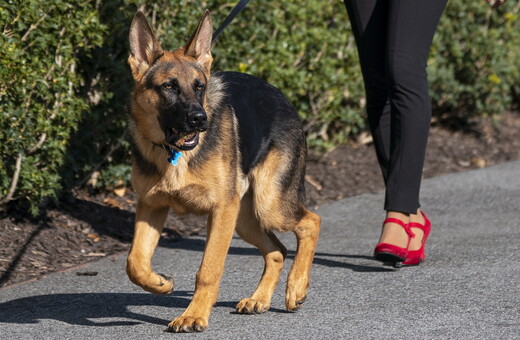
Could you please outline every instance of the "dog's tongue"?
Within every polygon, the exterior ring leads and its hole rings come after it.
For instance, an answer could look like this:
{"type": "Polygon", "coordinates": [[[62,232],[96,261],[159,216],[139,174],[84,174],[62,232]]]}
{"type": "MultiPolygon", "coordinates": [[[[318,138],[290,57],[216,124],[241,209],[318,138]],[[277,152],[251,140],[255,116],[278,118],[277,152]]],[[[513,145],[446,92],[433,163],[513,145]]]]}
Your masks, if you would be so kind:
{"type": "Polygon", "coordinates": [[[185,145],[189,146],[192,146],[197,143],[196,142],[197,134],[194,134],[192,137],[186,140],[185,139],[184,145],[187,146],[185,145]]]}

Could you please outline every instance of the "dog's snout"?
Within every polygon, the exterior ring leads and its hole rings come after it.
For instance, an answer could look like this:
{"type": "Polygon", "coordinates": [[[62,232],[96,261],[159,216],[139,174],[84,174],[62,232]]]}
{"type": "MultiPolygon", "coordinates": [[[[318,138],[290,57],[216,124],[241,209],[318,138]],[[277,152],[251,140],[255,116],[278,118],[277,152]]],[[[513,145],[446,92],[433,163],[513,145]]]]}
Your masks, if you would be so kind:
{"type": "Polygon", "coordinates": [[[205,112],[203,111],[193,111],[188,114],[188,121],[190,125],[194,128],[201,130],[206,130],[207,128],[207,116],[205,112]]]}

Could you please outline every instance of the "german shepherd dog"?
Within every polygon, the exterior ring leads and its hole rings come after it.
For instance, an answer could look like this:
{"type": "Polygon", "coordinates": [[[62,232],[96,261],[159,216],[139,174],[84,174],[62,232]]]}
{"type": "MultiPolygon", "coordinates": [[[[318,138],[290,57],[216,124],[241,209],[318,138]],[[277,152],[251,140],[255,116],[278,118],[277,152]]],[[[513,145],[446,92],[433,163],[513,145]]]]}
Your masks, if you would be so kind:
{"type": "Polygon", "coordinates": [[[170,207],[177,214],[208,214],[207,239],[201,264],[197,274],[194,294],[187,310],[168,324],[170,332],[187,332],[202,331],[207,328],[210,312],[216,301],[225,260],[234,231],[247,242],[258,247],[265,261],[265,267],[258,286],[251,296],[241,300],[236,307],[237,313],[252,314],[268,311],[287,251],[272,231],[293,231],[297,239],[297,250],[287,281],[285,304],[289,312],[299,309],[306,298],[309,276],[320,228],[320,216],[305,209],[304,179],[306,156],[306,143],[302,125],[293,107],[277,89],[253,76],[235,72],[210,73],[211,63],[212,23],[209,11],[205,12],[196,31],[185,46],[170,52],[163,50],[143,13],[138,11],[133,19],[129,36],[131,53],[128,60],[135,83],[130,106],[130,129],[133,142],[132,184],[139,196],[137,205],[134,237],[127,261],[127,274],[132,282],[155,294],[167,294],[173,291],[173,278],[152,271],[151,260],[170,207]]]}

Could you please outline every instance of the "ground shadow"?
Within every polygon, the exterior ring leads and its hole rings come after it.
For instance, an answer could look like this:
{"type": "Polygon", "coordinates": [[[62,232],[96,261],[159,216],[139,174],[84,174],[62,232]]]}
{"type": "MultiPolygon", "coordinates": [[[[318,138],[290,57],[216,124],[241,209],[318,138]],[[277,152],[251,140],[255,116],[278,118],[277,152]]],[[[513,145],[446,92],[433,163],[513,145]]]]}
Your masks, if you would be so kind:
{"type": "Polygon", "coordinates": [[[315,254],[314,260],[312,264],[325,266],[330,267],[336,267],[349,269],[353,271],[360,272],[390,272],[395,270],[388,267],[382,267],[380,263],[376,261],[373,257],[364,255],[333,254],[329,253],[319,253],[319,252],[315,254]],[[355,264],[351,262],[330,259],[330,257],[337,258],[343,258],[357,260],[366,260],[373,261],[376,265],[355,264]]]}
{"type": "Polygon", "coordinates": [[[58,207],[58,210],[76,219],[87,223],[98,235],[102,236],[106,235],[117,239],[121,241],[130,243],[133,236],[134,222],[135,214],[127,210],[110,207],[99,203],[86,200],[76,199],[72,199],[71,201],[58,207]]]}
{"type": "Polygon", "coordinates": [[[12,275],[28,248],[34,240],[42,231],[49,227],[44,223],[39,223],[37,228],[27,237],[25,241],[15,255],[8,261],[10,261],[7,267],[0,276],[0,288],[7,282],[8,282],[12,275]]]}
{"type": "MultiPolygon", "coordinates": [[[[38,225],[31,233],[22,234],[18,241],[21,247],[17,247],[16,253],[4,260],[10,261],[3,272],[0,272],[0,287],[9,282],[13,274],[22,260],[23,257],[34,242],[41,241],[40,234],[47,229],[52,229],[55,222],[48,215],[50,210],[56,210],[63,213],[62,216],[68,216],[86,223],[97,235],[104,236],[109,236],[120,241],[127,243],[131,242],[133,234],[133,228],[134,214],[125,210],[113,208],[89,201],[76,199],[70,199],[66,204],[59,204],[52,209],[42,211],[40,215],[33,220],[21,211],[10,211],[9,216],[22,224],[26,222],[38,225]]],[[[170,237],[171,240],[176,237],[170,237]]]]}
{"type": "MultiPolygon", "coordinates": [[[[395,270],[389,267],[382,267],[380,263],[370,256],[362,255],[336,254],[330,253],[316,252],[313,263],[315,265],[339,268],[344,268],[359,272],[390,272],[395,270]],[[374,265],[367,265],[362,262],[370,261],[374,263],[374,265]],[[330,258],[341,258],[339,259],[332,259],[330,258]]],[[[160,242],[160,246],[167,248],[194,251],[204,251],[205,241],[202,237],[198,237],[196,238],[187,238],[181,241],[175,242],[160,242]]],[[[258,249],[253,247],[243,247],[231,246],[228,252],[228,255],[246,256],[260,256],[260,253],[258,249]]],[[[294,259],[295,254],[295,250],[289,250],[287,256],[288,259],[294,259]]]]}
{"type": "Polygon", "coordinates": [[[166,326],[169,320],[141,314],[130,311],[128,307],[133,306],[154,306],[178,308],[186,308],[191,298],[191,292],[183,291],[177,291],[167,298],[150,294],[104,293],[58,294],[43,295],[23,298],[10,301],[0,304],[0,323],[37,323],[42,319],[51,319],[65,322],[69,324],[89,326],[108,326],[133,325],[143,323],[149,323],[166,326]],[[106,321],[106,318],[126,319],[127,320],[106,321]]]}
{"type": "MultiPolygon", "coordinates": [[[[131,311],[129,307],[142,306],[175,308],[179,310],[172,310],[169,316],[174,317],[189,305],[193,292],[189,291],[177,291],[168,296],[161,296],[145,293],[91,293],[69,294],[52,294],[21,298],[0,304],[0,323],[29,324],[38,323],[44,319],[48,319],[60,321],[73,325],[104,327],[113,326],[129,326],[145,323],[166,326],[171,320],[142,314],[131,311]],[[111,318],[118,320],[106,321],[111,318]]],[[[216,303],[215,307],[229,308],[231,314],[236,314],[235,307],[238,301],[224,301],[216,303]]],[[[269,312],[288,313],[287,311],[274,308],[270,308],[269,312]]]]}

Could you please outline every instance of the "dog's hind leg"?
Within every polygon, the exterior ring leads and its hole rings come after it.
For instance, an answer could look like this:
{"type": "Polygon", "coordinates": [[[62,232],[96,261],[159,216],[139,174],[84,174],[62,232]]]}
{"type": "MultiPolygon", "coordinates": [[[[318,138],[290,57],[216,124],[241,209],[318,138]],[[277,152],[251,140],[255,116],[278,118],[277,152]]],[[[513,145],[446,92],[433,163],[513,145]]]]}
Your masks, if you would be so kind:
{"type": "Polygon", "coordinates": [[[255,291],[250,297],[242,299],[236,306],[236,312],[244,314],[256,314],[265,312],[269,309],[273,293],[280,276],[287,250],[273,233],[262,229],[251,208],[251,196],[248,195],[243,198],[241,211],[236,230],[240,237],[249,243],[257,247],[260,251],[265,261],[265,265],[263,273],[259,283],[255,291]]]}
{"type": "Polygon", "coordinates": [[[167,294],[172,292],[174,284],[173,279],[164,275],[155,273],[151,267],[151,259],[158,242],[169,209],[166,207],[155,208],[139,200],[136,211],[136,219],[134,235],[132,246],[127,261],[127,273],[131,281],[145,290],[155,294],[167,294]]]}
{"type": "Polygon", "coordinates": [[[297,239],[297,251],[288,278],[286,290],[286,297],[285,301],[287,310],[293,311],[298,310],[306,299],[306,294],[309,282],[310,271],[318,239],[320,227],[320,216],[303,208],[304,212],[303,216],[293,229],[297,239]]]}

